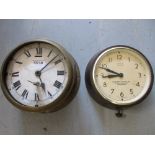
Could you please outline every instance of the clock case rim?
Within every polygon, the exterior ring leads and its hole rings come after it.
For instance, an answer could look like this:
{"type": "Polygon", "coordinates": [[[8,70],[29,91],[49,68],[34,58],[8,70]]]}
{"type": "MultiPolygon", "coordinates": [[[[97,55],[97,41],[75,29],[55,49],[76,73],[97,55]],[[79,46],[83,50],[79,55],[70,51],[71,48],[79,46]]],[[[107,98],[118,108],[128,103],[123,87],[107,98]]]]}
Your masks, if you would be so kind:
{"type": "Polygon", "coordinates": [[[85,74],[85,81],[86,87],[90,96],[99,104],[105,107],[112,109],[120,110],[125,109],[132,106],[136,105],[142,102],[150,93],[153,86],[154,78],[153,70],[151,65],[147,58],[138,50],[130,46],[124,45],[113,45],[115,46],[111,46],[101,51],[100,51],[91,58],[86,67],[85,74]],[[111,102],[105,98],[103,98],[101,94],[97,90],[93,81],[93,68],[96,61],[99,56],[103,53],[112,48],[118,48],[116,47],[120,48],[119,47],[129,48],[136,51],[138,53],[145,59],[148,64],[148,65],[150,69],[151,77],[151,81],[148,89],[145,95],[137,101],[130,104],[124,105],[115,104],[111,102]]]}
{"type": "Polygon", "coordinates": [[[71,54],[66,51],[61,45],[53,41],[46,40],[42,39],[36,39],[34,40],[28,41],[21,44],[20,44],[9,53],[4,60],[1,67],[0,78],[1,87],[3,92],[5,96],[10,102],[12,104],[16,107],[20,109],[25,111],[36,112],[54,112],[60,109],[61,109],[71,102],[72,99],[74,98],[78,91],[80,83],[80,73],[78,65],[75,60],[71,55],[71,54]],[[57,48],[61,52],[65,59],[68,69],[68,79],[66,87],[61,95],[55,100],[47,105],[39,107],[34,107],[26,106],[14,99],[7,88],[5,79],[6,75],[5,75],[8,62],[9,62],[12,57],[18,50],[24,46],[34,43],[38,43],[37,42],[50,44],[51,45],[57,48]]]}

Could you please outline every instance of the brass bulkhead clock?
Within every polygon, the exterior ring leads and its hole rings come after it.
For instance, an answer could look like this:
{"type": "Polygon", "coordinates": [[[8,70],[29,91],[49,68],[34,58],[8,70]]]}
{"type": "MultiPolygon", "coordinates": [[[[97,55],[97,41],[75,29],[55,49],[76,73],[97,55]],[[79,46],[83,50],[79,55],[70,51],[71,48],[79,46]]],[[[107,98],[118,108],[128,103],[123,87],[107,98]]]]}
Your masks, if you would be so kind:
{"type": "Polygon", "coordinates": [[[140,52],[138,50],[128,46],[124,46],[120,45],[121,46],[114,46],[106,49],[98,53],[92,58],[88,64],[86,69],[85,78],[86,86],[90,95],[100,104],[104,106],[109,108],[118,110],[117,116],[122,116],[122,109],[129,107],[142,102],[146,98],[150,92],[153,85],[153,80],[154,78],[152,68],[149,62],[145,56],[140,52]]]}
{"type": "Polygon", "coordinates": [[[79,69],[77,64],[73,58],[63,47],[56,43],[51,41],[43,40],[33,40],[35,41],[30,41],[22,44],[17,47],[8,55],[3,64],[1,70],[1,84],[2,90],[7,99],[14,105],[19,108],[23,110],[35,112],[50,112],[55,111],[60,109],[69,103],[73,98],[77,92],[79,86],[80,80],[80,76],[79,69]]]}

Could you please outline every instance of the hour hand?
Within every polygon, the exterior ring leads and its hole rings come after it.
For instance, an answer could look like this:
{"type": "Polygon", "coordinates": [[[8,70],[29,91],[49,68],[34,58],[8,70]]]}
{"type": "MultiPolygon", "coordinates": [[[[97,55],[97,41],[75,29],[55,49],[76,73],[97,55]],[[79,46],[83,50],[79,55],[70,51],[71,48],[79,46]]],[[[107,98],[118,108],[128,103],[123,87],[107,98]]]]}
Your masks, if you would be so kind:
{"type": "Polygon", "coordinates": [[[40,86],[40,83],[38,82],[33,82],[28,80],[28,82],[29,82],[36,86],[40,86]]]}
{"type": "Polygon", "coordinates": [[[108,72],[119,75],[119,74],[123,74],[121,73],[119,73],[112,70],[104,67],[99,67],[107,71],[108,72]]]}
{"type": "Polygon", "coordinates": [[[39,75],[39,79],[41,83],[40,85],[44,91],[45,93],[45,83],[43,83],[41,77],[39,75]]]}
{"type": "Polygon", "coordinates": [[[123,77],[123,74],[121,73],[116,75],[111,75],[103,76],[102,74],[102,78],[110,78],[119,77],[123,77]]]}
{"type": "Polygon", "coordinates": [[[43,83],[41,83],[41,86],[45,93],[45,84],[43,83]]]}

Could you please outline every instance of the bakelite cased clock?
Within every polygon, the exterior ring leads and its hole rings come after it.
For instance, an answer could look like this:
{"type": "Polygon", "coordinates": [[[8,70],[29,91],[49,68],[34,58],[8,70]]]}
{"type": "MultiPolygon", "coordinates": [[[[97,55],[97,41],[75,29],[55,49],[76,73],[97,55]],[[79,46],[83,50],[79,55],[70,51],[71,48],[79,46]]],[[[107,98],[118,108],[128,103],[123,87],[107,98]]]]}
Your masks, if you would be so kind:
{"type": "Polygon", "coordinates": [[[142,102],[148,95],[152,89],[154,77],[152,68],[149,62],[145,56],[141,52],[134,48],[128,46],[120,45],[118,46],[113,46],[106,49],[96,54],[90,61],[87,66],[85,74],[85,80],[88,91],[92,98],[96,100],[99,104],[109,108],[118,110],[117,116],[122,117],[122,110],[126,108],[142,102]]]}

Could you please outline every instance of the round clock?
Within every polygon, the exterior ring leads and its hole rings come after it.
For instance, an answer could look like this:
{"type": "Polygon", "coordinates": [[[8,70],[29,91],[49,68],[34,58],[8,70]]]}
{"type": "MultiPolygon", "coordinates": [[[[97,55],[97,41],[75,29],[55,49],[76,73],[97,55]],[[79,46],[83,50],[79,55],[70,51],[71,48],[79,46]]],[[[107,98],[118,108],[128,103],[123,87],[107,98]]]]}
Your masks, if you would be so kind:
{"type": "Polygon", "coordinates": [[[75,95],[78,89],[80,81],[80,75],[77,63],[75,61],[71,55],[62,47],[56,43],[51,41],[39,40],[27,42],[19,46],[12,51],[4,61],[1,70],[1,84],[2,90],[7,99],[14,105],[19,108],[23,110],[35,112],[50,112],[58,110],[63,107],[71,101],[75,95]]]}
{"type": "Polygon", "coordinates": [[[147,97],[150,92],[153,85],[153,73],[152,68],[149,62],[144,55],[137,50],[131,47],[125,46],[114,46],[104,50],[97,54],[92,58],[88,64],[86,69],[85,78],[86,86],[90,95],[100,104],[112,109],[116,109],[120,112],[116,115],[121,116],[122,115],[120,111],[125,108],[139,103],[147,97]]]}

